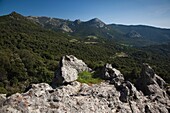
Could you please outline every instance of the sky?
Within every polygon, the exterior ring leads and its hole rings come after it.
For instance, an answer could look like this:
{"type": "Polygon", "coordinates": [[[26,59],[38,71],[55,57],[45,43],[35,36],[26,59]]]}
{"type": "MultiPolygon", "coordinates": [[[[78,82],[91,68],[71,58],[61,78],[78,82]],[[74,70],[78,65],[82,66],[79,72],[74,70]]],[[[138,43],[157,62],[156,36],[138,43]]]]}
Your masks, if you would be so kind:
{"type": "Polygon", "coordinates": [[[117,24],[134,25],[146,25],[164,28],[170,28],[170,0],[0,0],[0,15],[5,15],[11,13],[12,11],[16,11],[16,12],[26,16],[45,16],[59,18],[73,20],[79,19],[83,21],[85,21],[89,20],[93,18],[98,18],[102,20],[104,22],[108,24],[112,24],[113,23],[117,24]]]}

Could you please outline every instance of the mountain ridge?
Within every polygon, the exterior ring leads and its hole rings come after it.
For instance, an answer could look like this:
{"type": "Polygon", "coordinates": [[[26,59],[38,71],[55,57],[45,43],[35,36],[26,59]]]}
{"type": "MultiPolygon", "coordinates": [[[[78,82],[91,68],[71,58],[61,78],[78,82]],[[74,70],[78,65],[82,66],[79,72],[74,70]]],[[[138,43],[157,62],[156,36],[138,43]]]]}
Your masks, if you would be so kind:
{"type": "Polygon", "coordinates": [[[106,24],[101,20],[97,18],[94,18],[87,21],[76,20],[72,21],[64,19],[55,18],[47,17],[37,17],[29,16],[25,18],[27,18],[42,25],[44,28],[51,29],[55,31],[62,31],[67,32],[71,35],[73,36],[77,36],[83,38],[83,37],[86,38],[89,36],[94,36],[103,38],[108,39],[114,40],[120,42],[122,42],[123,40],[124,43],[136,46],[144,46],[157,44],[161,44],[165,43],[170,42],[170,29],[164,28],[158,28],[153,26],[141,25],[131,25],[111,24],[106,24]],[[136,39],[135,36],[131,36],[133,37],[129,39],[129,34],[133,31],[135,31],[138,35],[136,39]],[[139,37],[142,37],[142,39],[139,39],[139,37]],[[137,42],[138,42],[138,44],[134,44],[137,42]]]}
{"type": "MultiPolygon", "coordinates": [[[[161,29],[165,29],[169,30],[170,28],[156,26],[152,25],[142,24],[123,24],[117,23],[119,24],[112,22],[114,23],[109,23],[103,22],[100,18],[96,17],[93,18],[88,20],[74,19],[76,20],[64,19],[56,17],[44,16],[28,15],[26,16],[25,14],[24,17],[43,17],[56,19],[67,20],[74,22],[74,21],[79,20],[82,22],[85,22],[97,19],[101,21],[107,25],[113,25],[111,24],[115,25],[119,25],[122,26],[120,25],[127,26],[143,26],[155,28],[161,29]]],[[[17,12],[14,11],[8,14],[4,14],[6,15],[15,14],[13,13],[21,15],[23,16],[23,15],[17,12]]],[[[5,15],[0,15],[3,16],[5,15]]]]}

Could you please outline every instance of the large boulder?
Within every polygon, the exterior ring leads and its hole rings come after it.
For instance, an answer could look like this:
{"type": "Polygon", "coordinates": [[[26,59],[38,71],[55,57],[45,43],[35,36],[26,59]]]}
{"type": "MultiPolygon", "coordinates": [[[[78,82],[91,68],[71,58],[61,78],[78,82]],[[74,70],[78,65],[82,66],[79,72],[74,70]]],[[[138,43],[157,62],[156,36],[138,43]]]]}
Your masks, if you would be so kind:
{"type": "Polygon", "coordinates": [[[71,55],[65,55],[67,56],[63,56],[60,61],[59,66],[55,74],[55,76],[52,83],[52,86],[55,87],[58,85],[66,83],[69,83],[74,81],[77,80],[78,76],[78,72],[79,73],[83,71],[91,71],[91,70],[83,61],[76,58],[75,56],[71,55]]]}

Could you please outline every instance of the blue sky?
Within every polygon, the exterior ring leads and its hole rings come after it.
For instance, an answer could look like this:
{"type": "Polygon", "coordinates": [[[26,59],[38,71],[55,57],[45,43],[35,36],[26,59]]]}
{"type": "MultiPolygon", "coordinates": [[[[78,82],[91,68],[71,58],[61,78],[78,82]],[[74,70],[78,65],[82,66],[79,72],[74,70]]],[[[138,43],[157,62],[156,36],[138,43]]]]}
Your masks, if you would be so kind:
{"type": "Polygon", "coordinates": [[[0,15],[3,15],[11,13],[9,12],[15,11],[21,14],[26,16],[30,15],[35,16],[46,16],[60,18],[73,20],[78,19],[85,21],[96,17],[109,24],[112,23],[121,24],[132,25],[130,24],[137,25],[141,24],[155,26],[159,27],[170,28],[170,0],[0,0],[0,15]]]}

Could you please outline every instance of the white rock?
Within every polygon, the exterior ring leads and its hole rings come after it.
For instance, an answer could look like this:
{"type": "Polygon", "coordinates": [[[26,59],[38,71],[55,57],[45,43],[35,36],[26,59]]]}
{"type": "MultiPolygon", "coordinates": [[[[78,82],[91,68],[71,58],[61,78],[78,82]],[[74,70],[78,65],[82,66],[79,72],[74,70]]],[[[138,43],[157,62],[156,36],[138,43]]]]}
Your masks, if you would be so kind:
{"type": "Polygon", "coordinates": [[[70,56],[66,55],[67,56],[63,56],[60,62],[60,64],[58,70],[56,72],[55,76],[53,80],[53,87],[55,87],[59,84],[62,84],[72,82],[76,80],[77,80],[78,76],[78,72],[79,73],[83,71],[91,71],[91,69],[87,67],[87,66],[83,61],[76,58],[75,56],[71,55],[70,56]]]}

